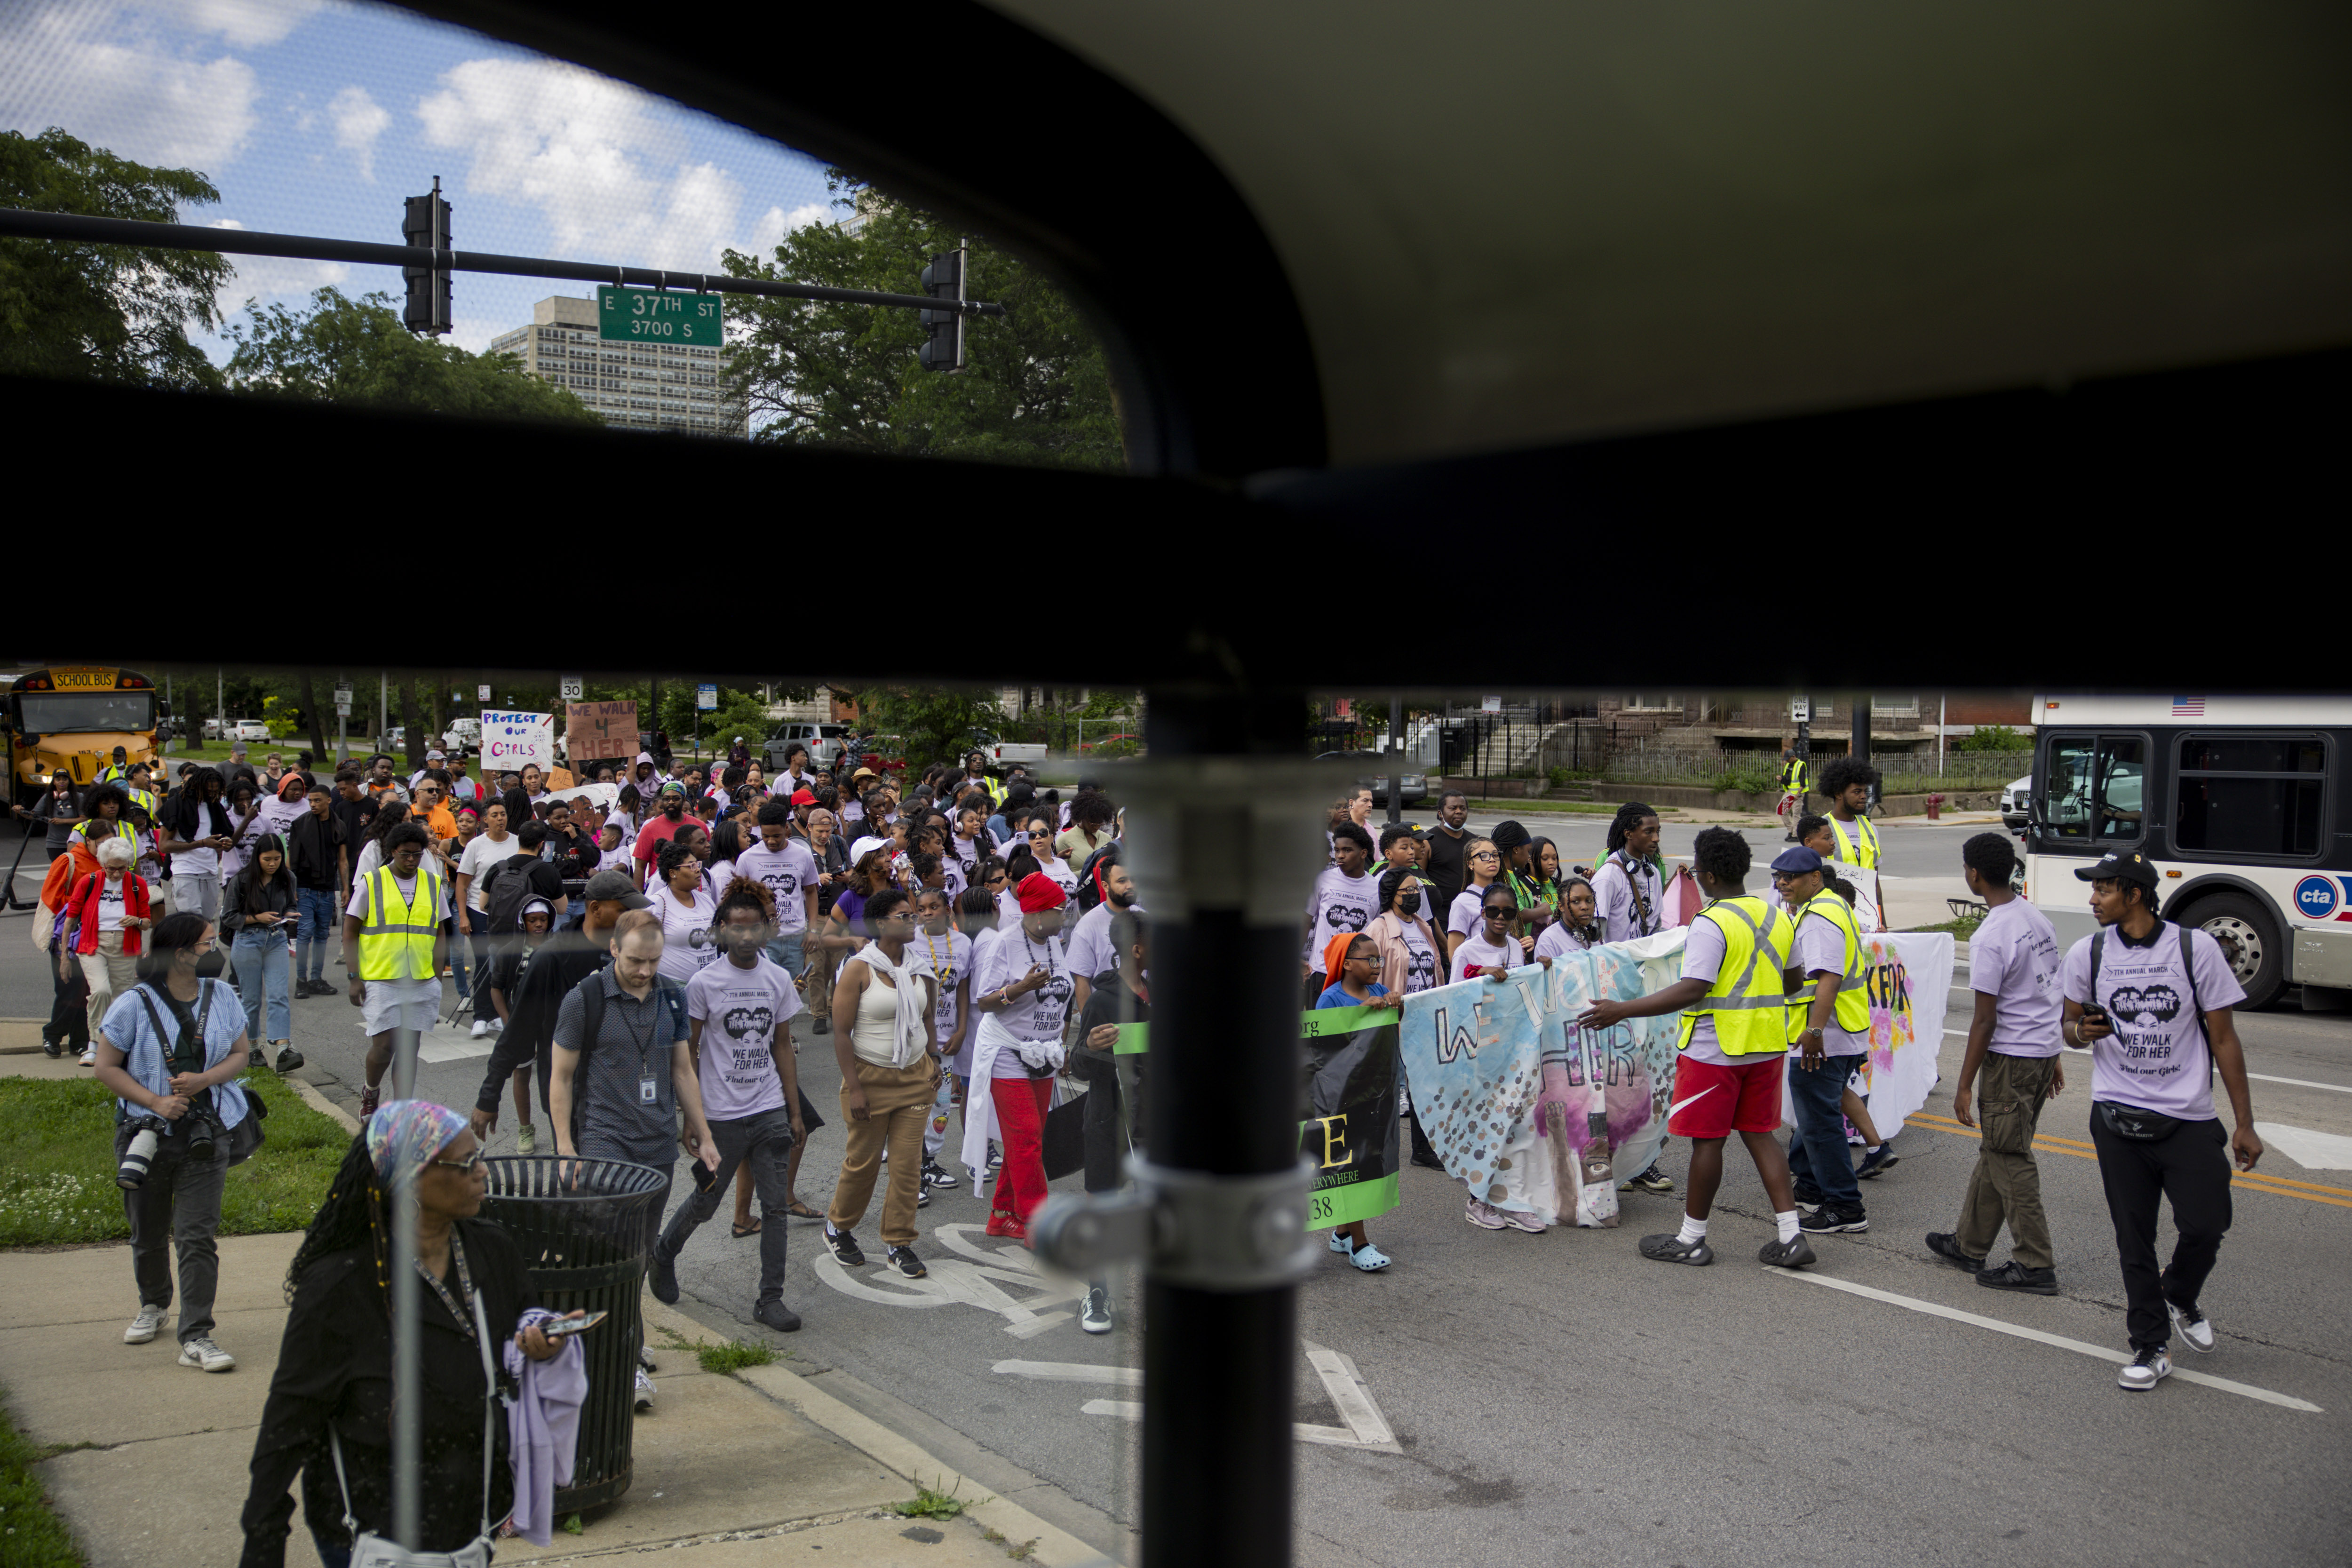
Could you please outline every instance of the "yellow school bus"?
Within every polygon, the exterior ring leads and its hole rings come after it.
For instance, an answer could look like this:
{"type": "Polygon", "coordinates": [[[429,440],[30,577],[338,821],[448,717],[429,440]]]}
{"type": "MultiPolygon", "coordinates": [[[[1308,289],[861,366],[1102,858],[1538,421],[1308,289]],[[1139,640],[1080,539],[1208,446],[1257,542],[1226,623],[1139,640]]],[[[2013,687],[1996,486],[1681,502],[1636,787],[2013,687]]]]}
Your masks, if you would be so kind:
{"type": "Polygon", "coordinates": [[[8,682],[1,711],[7,732],[14,800],[28,805],[45,791],[56,770],[65,769],[78,788],[87,787],[110,763],[114,747],[123,747],[127,762],[156,763],[156,693],[153,682],[143,674],[113,667],[56,665],[18,672],[8,682]]]}

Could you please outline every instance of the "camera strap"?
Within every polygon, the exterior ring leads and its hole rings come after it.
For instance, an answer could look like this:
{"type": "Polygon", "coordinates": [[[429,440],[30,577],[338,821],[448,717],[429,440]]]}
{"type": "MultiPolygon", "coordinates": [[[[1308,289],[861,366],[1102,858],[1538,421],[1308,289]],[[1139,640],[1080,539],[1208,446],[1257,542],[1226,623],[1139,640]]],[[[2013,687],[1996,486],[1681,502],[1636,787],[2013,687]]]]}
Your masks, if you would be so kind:
{"type": "MultiPolygon", "coordinates": [[[[149,1015],[157,1037],[158,1048],[167,1084],[173,1060],[187,1044],[184,1026],[176,1037],[165,1028],[150,985],[143,983],[134,989],[149,1015]]],[[[200,978],[198,982],[199,996],[194,1024],[198,1070],[202,1071],[205,1065],[208,1016],[215,988],[219,982],[200,978]]]]}

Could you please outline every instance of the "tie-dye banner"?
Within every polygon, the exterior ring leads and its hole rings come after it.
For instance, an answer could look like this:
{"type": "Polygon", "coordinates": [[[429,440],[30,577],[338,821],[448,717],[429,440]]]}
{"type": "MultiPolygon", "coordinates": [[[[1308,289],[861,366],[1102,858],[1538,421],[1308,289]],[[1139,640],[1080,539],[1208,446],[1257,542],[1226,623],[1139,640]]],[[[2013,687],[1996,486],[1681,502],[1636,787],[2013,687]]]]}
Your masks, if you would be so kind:
{"type": "MultiPolygon", "coordinates": [[[[1605,1139],[1612,1181],[1646,1169],[1664,1140],[1681,1016],[1631,1019],[1606,1030],[1579,1030],[1572,1022],[1595,999],[1633,1000],[1678,980],[1685,932],[1678,929],[1508,973],[1497,983],[1487,976],[1408,996],[1402,1011],[1399,1052],[1423,1130],[1449,1173],[1496,1208],[1531,1214],[1543,1223],[1610,1224],[1606,1205],[1577,1205],[1585,1163],[1605,1139]]],[[[1886,1136],[1923,1103],[1935,1080],[1954,950],[1948,933],[1904,933],[1864,938],[1873,1011],[1873,1046],[1863,1069],[1873,1115],[1886,1136]]]]}

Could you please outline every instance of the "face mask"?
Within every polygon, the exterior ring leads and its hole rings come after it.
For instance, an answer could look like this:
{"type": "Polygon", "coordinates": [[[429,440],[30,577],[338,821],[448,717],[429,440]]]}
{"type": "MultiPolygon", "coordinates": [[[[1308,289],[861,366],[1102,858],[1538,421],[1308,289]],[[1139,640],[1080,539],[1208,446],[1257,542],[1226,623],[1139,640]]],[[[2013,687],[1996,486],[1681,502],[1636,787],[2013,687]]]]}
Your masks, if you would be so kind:
{"type": "Polygon", "coordinates": [[[201,978],[217,978],[224,973],[226,968],[226,957],[216,948],[197,959],[194,966],[195,974],[201,978]]]}
{"type": "Polygon", "coordinates": [[[1396,900],[1396,907],[1402,913],[1409,916],[1417,914],[1422,907],[1422,895],[1417,891],[1401,895],[1396,900]]]}

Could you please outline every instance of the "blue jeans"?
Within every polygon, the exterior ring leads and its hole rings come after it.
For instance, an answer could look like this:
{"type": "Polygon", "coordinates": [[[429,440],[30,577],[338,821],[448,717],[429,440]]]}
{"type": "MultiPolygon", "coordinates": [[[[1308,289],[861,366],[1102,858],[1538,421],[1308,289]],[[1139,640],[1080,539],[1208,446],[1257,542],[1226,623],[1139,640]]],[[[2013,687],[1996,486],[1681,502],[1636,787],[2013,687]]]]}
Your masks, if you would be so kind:
{"type": "Polygon", "coordinates": [[[248,927],[239,931],[232,945],[231,957],[237,989],[246,1012],[247,1038],[257,1048],[265,1038],[273,1041],[290,1041],[289,963],[284,929],[248,927]],[[266,1002],[269,1031],[266,1037],[260,1031],[266,1002]]]}
{"type": "Polygon", "coordinates": [[[1788,1079],[1797,1123],[1787,1155],[1790,1172],[1801,1195],[1818,1192],[1824,1203],[1843,1207],[1860,1207],[1859,1189],[1846,1142],[1842,1108],[1843,1091],[1861,1058],[1852,1055],[1824,1057],[1819,1068],[1806,1069],[1800,1052],[1792,1048],[1788,1057],[1788,1079]]]}
{"type": "Polygon", "coordinates": [[[339,907],[334,890],[304,889],[297,889],[300,921],[298,939],[296,977],[311,981],[321,981],[330,949],[337,935],[339,907]]]}
{"type": "Polygon", "coordinates": [[[803,945],[805,930],[779,934],[770,940],[765,948],[766,954],[797,982],[803,965],[803,945]]]}

